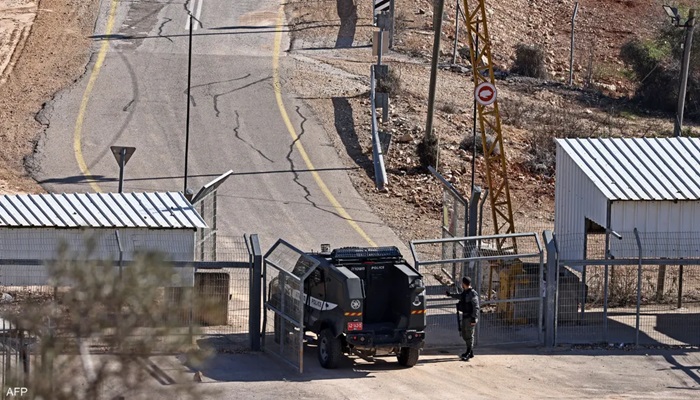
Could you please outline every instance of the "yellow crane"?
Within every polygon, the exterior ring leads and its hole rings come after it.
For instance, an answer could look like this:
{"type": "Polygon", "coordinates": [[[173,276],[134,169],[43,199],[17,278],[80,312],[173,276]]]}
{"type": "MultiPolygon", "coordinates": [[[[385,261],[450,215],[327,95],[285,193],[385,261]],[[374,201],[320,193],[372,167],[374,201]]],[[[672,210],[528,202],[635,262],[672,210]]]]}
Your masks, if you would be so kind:
{"type": "MultiPolygon", "coordinates": [[[[515,233],[515,229],[508,177],[507,164],[504,145],[497,97],[491,104],[485,105],[477,102],[477,108],[482,140],[490,204],[494,225],[495,234],[502,234],[515,233]],[[487,135],[490,131],[494,139],[492,143],[487,143],[487,135]]],[[[491,44],[488,32],[487,15],[485,0],[463,0],[465,13],[474,85],[475,89],[486,83],[491,84],[495,89],[495,79],[492,59],[491,44]],[[475,41],[477,37],[479,42],[478,50],[475,41]]],[[[515,238],[497,240],[497,246],[499,250],[511,250],[517,252],[517,247],[515,238]]]]}
{"type": "MultiPolygon", "coordinates": [[[[485,0],[463,0],[464,6],[475,92],[478,97],[479,88],[486,88],[487,94],[492,90],[493,101],[477,101],[477,108],[482,140],[488,189],[495,234],[516,233],[508,178],[507,163],[495,83],[490,40],[488,32],[487,13],[485,0]],[[492,143],[487,143],[487,135],[490,131],[494,139],[492,143]]],[[[494,269],[498,269],[499,279],[498,299],[514,298],[516,287],[521,282],[523,271],[522,261],[516,260],[506,263],[494,263],[489,269],[488,295],[490,296],[494,269]]],[[[510,251],[517,253],[516,238],[503,238],[496,241],[498,251],[510,251]]],[[[514,320],[514,307],[510,302],[497,304],[497,311],[507,319],[514,320]]]]}

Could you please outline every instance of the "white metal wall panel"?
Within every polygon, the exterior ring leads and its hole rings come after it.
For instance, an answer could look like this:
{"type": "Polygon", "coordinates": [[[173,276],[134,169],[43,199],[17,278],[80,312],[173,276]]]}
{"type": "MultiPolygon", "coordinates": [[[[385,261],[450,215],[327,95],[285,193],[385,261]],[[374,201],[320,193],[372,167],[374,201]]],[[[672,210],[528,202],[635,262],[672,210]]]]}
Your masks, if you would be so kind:
{"type": "MultiPolygon", "coordinates": [[[[693,234],[700,237],[700,200],[697,201],[647,201],[643,202],[635,201],[613,202],[611,209],[611,226],[613,230],[630,234],[637,228],[640,233],[645,258],[700,258],[700,249],[692,245],[693,234]]],[[[611,254],[618,258],[633,258],[638,256],[637,248],[612,240],[611,245],[611,254]]]]}
{"type": "Polygon", "coordinates": [[[560,258],[565,259],[580,259],[584,254],[585,219],[587,218],[602,226],[606,226],[607,204],[607,199],[590,179],[579,167],[576,161],[572,159],[568,153],[562,151],[557,143],[557,160],[555,198],[555,234],[560,237],[562,243],[566,242],[566,246],[560,246],[560,258]]]}
{"type": "MultiPolygon", "coordinates": [[[[91,259],[110,260],[117,260],[119,256],[118,247],[114,229],[65,229],[43,228],[30,229],[24,228],[0,228],[0,259],[29,260],[56,260],[60,244],[65,243],[71,253],[86,253],[88,237],[95,241],[95,247],[91,255],[91,259]]],[[[195,231],[187,230],[119,229],[124,261],[133,260],[137,251],[159,251],[165,254],[168,260],[177,261],[194,261],[195,231]]],[[[48,283],[48,276],[45,266],[3,265],[0,260],[0,285],[44,285],[48,283]]],[[[194,272],[192,268],[174,268],[174,274],[180,277],[184,286],[193,286],[194,272]]]]}

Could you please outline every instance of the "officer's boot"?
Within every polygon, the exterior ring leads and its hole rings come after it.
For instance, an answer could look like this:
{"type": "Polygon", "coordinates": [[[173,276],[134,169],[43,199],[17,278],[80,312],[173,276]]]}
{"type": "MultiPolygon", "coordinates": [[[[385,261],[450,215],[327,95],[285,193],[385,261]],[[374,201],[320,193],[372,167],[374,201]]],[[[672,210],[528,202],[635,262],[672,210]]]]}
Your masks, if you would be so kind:
{"type": "Polygon", "coordinates": [[[464,361],[468,361],[473,355],[471,346],[468,346],[465,353],[461,356],[461,359],[464,361]]]}

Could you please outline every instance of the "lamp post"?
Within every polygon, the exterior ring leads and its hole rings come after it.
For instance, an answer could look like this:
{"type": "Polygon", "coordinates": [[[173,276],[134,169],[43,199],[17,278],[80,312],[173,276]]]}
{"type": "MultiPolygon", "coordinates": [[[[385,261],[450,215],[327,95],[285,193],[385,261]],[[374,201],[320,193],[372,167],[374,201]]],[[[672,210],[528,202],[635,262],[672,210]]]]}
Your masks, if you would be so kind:
{"type": "Polygon", "coordinates": [[[186,193],[188,188],[187,182],[188,178],[188,162],[189,144],[190,122],[191,84],[192,53],[192,45],[193,17],[192,13],[188,11],[189,14],[188,53],[187,88],[187,106],[186,113],[185,146],[184,171],[184,184],[183,193],[186,193]]]}
{"type": "Polygon", "coordinates": [[[683,118],[686,94],[692,43],[695,26],[695,9],[690,9],[687,21],[683,24],[680,23],[680,16],[677,8],[665,5],[663,7],[667,14],[672,20],[673,25],[679,27],[684,27],[686,31],[683,56],[681,68],[681,77],[679,91],[677,111],[674,127],[674,136],[679,137],[682,132],[683,118]]]}

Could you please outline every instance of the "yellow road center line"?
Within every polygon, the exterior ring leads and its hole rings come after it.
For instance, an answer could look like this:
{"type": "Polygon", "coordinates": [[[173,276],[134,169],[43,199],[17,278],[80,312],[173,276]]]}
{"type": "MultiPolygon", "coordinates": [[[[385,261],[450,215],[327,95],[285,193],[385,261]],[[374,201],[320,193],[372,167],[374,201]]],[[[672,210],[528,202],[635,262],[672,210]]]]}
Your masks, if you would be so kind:
{"type": "Polygon", "coordinates": [[[337,213],[371,246],[376,247],[377,245],[352,218],[332,194],[314,167],[301,142],[291,121],[287,113],[283,102],[280,82],[279,67],[279,59],[282,36],[282,31],[284,16],[284,7],[282,4],[279,9],[274,42],[273,57],[273,85],[278,106],[282,118],[295,144],[296,148],[321,191],[329,201],[337,213]]]}
{"type": "MultiPolygon", "coordinates": [[[[73,145],[75,157],[82,174],[86,177],[91,188],[96,192],[102,191],[96,181],[92,179],[92,176],[82,154],[82,130],[86,112],[90,96],[105,60],[107,52],[109,48],[109,38],[104,38],[101,45],[86,88],[81,103],[75,125],[73,145]]],[[[118,0],[111,0],[111,4],[105,31],[104,36],[111,35],[113,29],[118,0]]]]}

